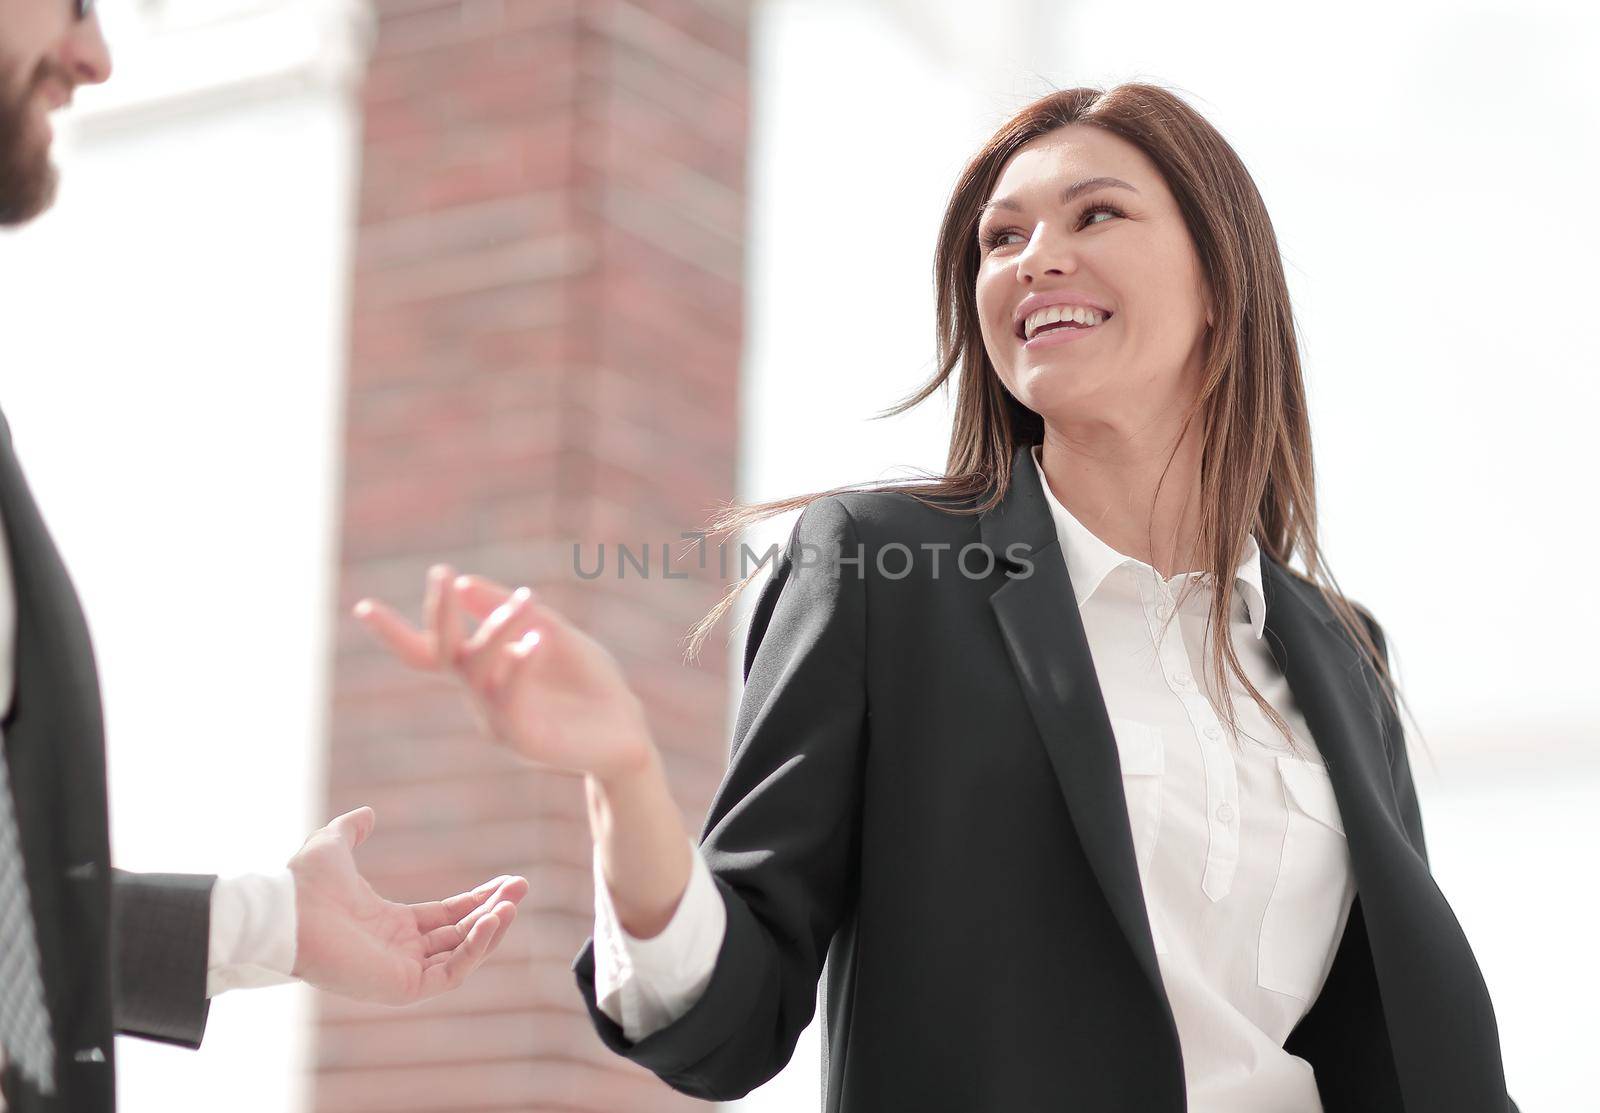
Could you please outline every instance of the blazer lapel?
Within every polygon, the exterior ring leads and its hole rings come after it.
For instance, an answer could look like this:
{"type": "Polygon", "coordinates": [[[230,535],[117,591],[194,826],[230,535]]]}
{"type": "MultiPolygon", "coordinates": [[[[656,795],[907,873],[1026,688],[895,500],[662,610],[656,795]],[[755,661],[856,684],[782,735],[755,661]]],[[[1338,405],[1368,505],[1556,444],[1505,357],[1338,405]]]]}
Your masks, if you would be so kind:
{"type": "Polygon", "coordinates": [[[105,758],[99,687],[87,626],[67,572],[34,501],[12,447],[9,427],[0,413],[0,504],[16,599],[15,694],[2,728],[11,770],[22,853],[34,914],[57,1047],[103,1046],[110,1056],[109,1030],[102,1032],[103,1017],[92,1004],[109,992],[110,887],[105,758]]]}
{"type": "Polygon", "coordinates": [[[1015,564],[1018,556],[1030,563],[991,594],[990,602],[1000,626],[1010,658],[1051,763],[1083,849],[1108,902],[1154,992],[1165,1002],[1166,998],[1138,872],[1116,744],[1066,566],[1038,476],[1024,444],[1014,455],[1009,487],[1002,501],[980,519],[980,537],[999,562],[1015,564]]]}
{"type": "Polygon", "coordinates": [[[1262,578],[1268,606],[1265,637],[1321,752],[1338,802],[1397,1070],[1408,1110],[1505,1110],[1505,1083],[1500,1055],[1463,1053],[1499,1047],[1489,995],[1469,943],[1423,857],[1411,846],[1400,815],[1389,768],[1389,746],[1404,745],[1397,721],[1388,731],[1376,672],[1313,586],[1267,557],[1262,578]]]}
{"type": "MultiPolygon", "coordinates": [[[[1400,818],[1388,765],[1388,746],[1403,744],[1397,727],[1388,731],[1375,672],[1315,588],[1264,554],[1263,585],[1267,611],[1264,634],[1328,770],[1343,822],[1394,1054],[1409,1109],[1500,1109],[1495,1095],[1506,1092],[1498,1055],[1462,1061],[1457,1049],[1495,1046],[1492,1015],[1484,1032],[1489,996],[1464,935],[1422,857],[1410,845],[1400,818]]],[[[990,598],[1008,653],[1088,861],[1148,981],[1163,1002],[1167,1001],[1138,874],[1115,740],[1056,531],[1026,444],[1015,452],[1007,493],[979,523],[980,539],[1013,574],[990,598]]]]}

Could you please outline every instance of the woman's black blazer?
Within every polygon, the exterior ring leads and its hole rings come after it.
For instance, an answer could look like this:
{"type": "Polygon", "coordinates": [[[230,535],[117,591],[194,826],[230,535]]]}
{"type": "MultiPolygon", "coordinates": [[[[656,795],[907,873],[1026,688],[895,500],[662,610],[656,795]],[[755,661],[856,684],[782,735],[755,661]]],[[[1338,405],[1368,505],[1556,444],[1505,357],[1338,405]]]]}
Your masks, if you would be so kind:
{"type": "MultiPolygon", "coordinates": [[[[688,1013],[664,1029],[632,1042],[596,1004],[592,937],[572,966],[601,1040],[681,1092],[710,1100],[739,1099],[785,1066],[823,991],[822,1076],[824,1113],[1183,1113],[1187,1102],[1178,1033],[1164,989],[1140,886],[1115,741],[1040,479],[1022,445],[1003,501],[981,517],[951,515],[896,492],[856,492],[822,498],[804,510],[755,607],[744,656],[745,685],[727,770],[702,829],[701,846],[727,910],[727,930],[710,984],[688,1013]]],[[[1358,891],[1325,986],[1284,1046],[1313,1065],[1326,1113],[1512,1113],[1490,996],[1466,936],[1430,873],[1415,790],[1393,703],[1381,702],[1374,671],[1311,585],[1265,558],[1266,636],[1327,765],[1344,825],[1358,891]]]]}

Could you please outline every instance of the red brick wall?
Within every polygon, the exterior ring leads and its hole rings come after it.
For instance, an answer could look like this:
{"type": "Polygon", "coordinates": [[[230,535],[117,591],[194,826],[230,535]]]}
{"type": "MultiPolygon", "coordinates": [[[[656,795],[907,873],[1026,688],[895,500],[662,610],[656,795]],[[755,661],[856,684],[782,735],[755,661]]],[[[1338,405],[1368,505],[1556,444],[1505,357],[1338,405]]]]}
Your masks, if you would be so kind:
{"type": "Polygon", "coordinates": [[[338,640],[334,669],[328,812],[372,803],[379,825],[359,858],[378,891],[397,900],[433,899],[504,871],[528,875],[533,890],[497,955],[458,993],[398,1012],[320,997],[315,1042],[315,1108],[326,1111],[651,1110],[703,1108],[604,1048],[592,1030],[568,967],[592,926],[591,848],[580,779],[534,770],[478,737],[460,696],[440,679],[412,674],[373,646],[347,613],[356,598],[374,593],[418,614],[425,568],[437,559],[514,584],[529,582],[614,651],[649,708],[690,833],[698,831],[727,756],[725,626],[714,633],[696,666],[681,662],[681,636],[723,591],[715,567],[670,581],[660,577],[660,545],[704,524],[710,507],[734,494],[748,97],[746,0],[377,0],[378,34],[366,84],[347,399],[338,640]],[[616,544],[652,546],[651,578],[613,579],[616,544]],[[584,582],[572,570],[575,541],[589,565],[605,545],[608,577],[584,582]]]}

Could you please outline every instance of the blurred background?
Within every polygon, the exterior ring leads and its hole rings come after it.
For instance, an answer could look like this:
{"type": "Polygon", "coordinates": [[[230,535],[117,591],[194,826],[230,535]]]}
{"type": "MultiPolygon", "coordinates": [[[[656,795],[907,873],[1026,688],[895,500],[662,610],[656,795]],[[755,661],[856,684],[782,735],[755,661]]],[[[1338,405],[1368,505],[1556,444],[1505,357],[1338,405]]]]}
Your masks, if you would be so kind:
{"type": "MultiPolygon", "coordinates": [[[[870,420],[933,372],[932,255],[938,219],[960,166],[1009,113],[1052,88],[1148,79],[1181,93],[1229,137],[1255,175],[1278,227],[1305,347],[1326,547],[1342,587],[1380,616],[1436,764],[1414,756],[1434,874],[1470,937],[1494,997],[1510,1090],[1525,1113],[1595,1109],[1593,856],[1600,845],[1600,689],[1588,568],[1600,343],[1587,327],[1598,290],[1596,9],[1560,3],[1200,4],[1086,0],[103,0],[117,73],[58,120],[59,204],[33,226],[0,236],[6,339],[0,393],[24,465],[84,597],[106,687],[115,854],[124,868],[237,872],[276,868],[333,813],[370,802],[380,818],[361,860],[379,890],[396,899],[431,899],[501,871],[528,874],[534,890],[495,960],[459,993],[410,1011],[358,1008],[295,986],[222,994],[199,1052],[120,1039],[120,1101],[131,1113],[197,1111],[675,1110],[700,1106],[605,1050],[589,1027],[569,967],[591,926],[590,848],[580,781],[535,773],[479,739],[453,690],[406,672],[368,644],[348,608],[369,593],[418,613],[425,567],[435,560],[540,587],[616,652],[648,703],[690,832],[698,832],[727,756],[744,623],[723,621],[696,662],[681,660],[681,638],[732,581],[712,563],[680,580],[574,576],[574,544],[674,546],[724,498],[764,499],[943,466],[950,411],[938,395],[909,416],[870,420]]],[[[785,1073],[731,1109],[775,1113],[816,1108],[820,1065],[814,1024],[785,1073]]],[[[755,552],[787,535],[789,515],[745,536],[755,552]]]]}

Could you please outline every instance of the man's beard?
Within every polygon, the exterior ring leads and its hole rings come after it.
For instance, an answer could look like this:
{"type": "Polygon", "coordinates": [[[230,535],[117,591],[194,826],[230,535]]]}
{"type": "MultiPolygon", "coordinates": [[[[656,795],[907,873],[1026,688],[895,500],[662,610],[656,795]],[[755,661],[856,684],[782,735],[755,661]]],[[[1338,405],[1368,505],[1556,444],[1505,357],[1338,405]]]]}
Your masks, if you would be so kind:
{"type": "MultiPolygon", "coordinates": [[[[33,100],[43,72],[34,75],[14,101],[0,100],[0,226],[18,224],[28,221],[48,208],[55,198],[58,176],[56,166],[50,161],[48,144],[39,142],[31,135],[30,120],[33,100]]],[[[0,98],[13,85],[6,68],[0,67],[0,98]]]]}

